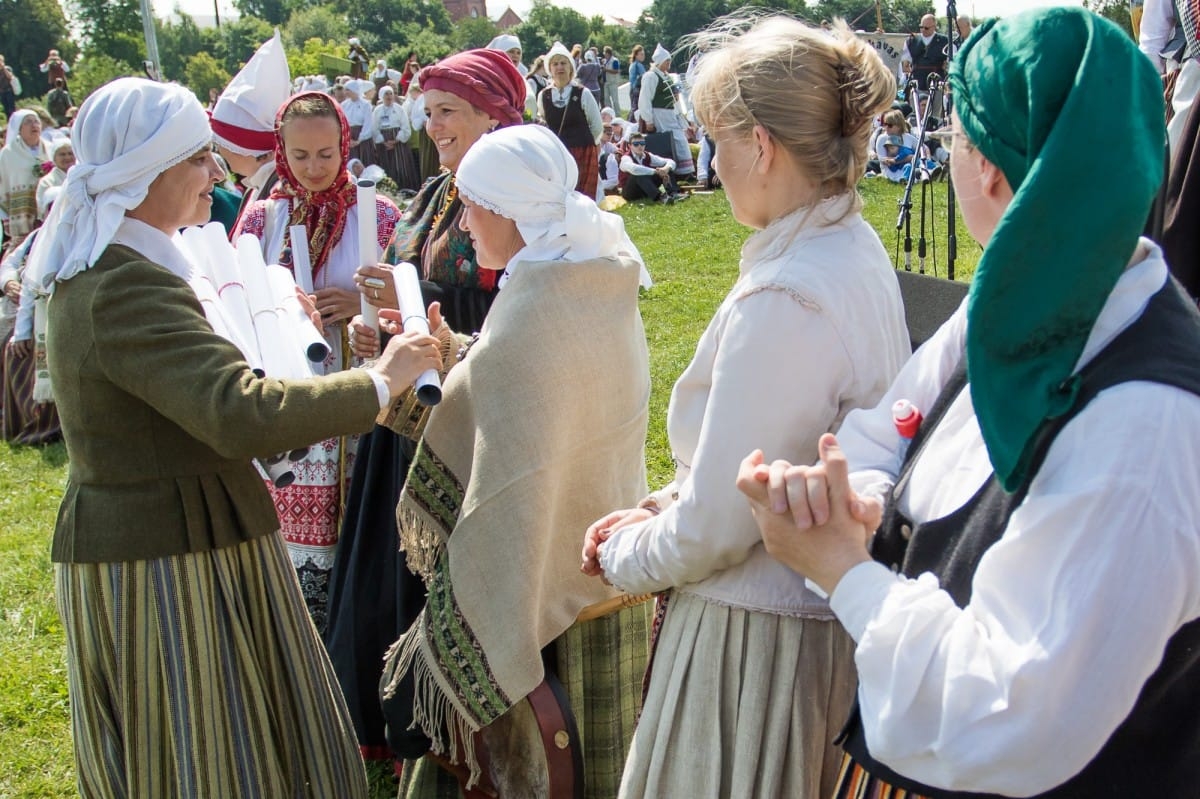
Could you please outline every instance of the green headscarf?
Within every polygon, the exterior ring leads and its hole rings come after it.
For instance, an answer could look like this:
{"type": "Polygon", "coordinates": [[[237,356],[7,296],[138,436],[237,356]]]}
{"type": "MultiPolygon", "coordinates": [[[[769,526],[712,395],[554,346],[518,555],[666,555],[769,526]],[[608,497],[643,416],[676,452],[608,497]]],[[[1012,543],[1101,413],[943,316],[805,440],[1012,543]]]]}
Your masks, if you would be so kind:
{"type": "Polygon", "coordinates": [[[1014,491],[1027,475],[1032,437],[1045,420],[1064,414],[1074,403],[1079,386],[1072,374],[1095,321],[1133,253],[1163,175],[1165,132],[1161,83],[1149,61],[1119,27],[1085,9],[1062,7],[1036,10],[984,23],[966,42],[953,63],[949,76],[959,127],[981,154],[1003,172],[1015,194],[978,263],[968,299],[966,347],[971,397],[992,464],[1005,490],[1014,491]]]}

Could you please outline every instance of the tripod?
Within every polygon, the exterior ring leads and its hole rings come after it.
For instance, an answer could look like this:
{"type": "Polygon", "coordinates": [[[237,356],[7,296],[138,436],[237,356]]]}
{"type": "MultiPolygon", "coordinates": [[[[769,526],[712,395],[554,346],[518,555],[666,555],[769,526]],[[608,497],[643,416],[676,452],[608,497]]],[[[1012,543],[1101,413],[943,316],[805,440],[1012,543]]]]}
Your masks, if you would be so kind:
{"type": "Polygon", "coordinates": [[[926,201],[929,190],[928,177],[921,159],[921,154],[926,142],[928,123],[933,107],[932,97],[942,82],[935,76],[930,76],[927,83],[927,102],[922,110],[919,100],[919,85],[914,81],[910,81],[906,87],[906,93],[911,93],[913,107],[918,110],[918,126],[917,141],[910,167],[904,193],[898,203],[900,208],[896,226],[897,232],[904,230],[905,271],[912,271],[912,260],[913,242],[911,233],[912,201],[912,194],[915,183],[920,179],[922,186],[922,200],[920,226],[920,237],[918,245],[918,267],[921,274],[925,274],[926,242],[926,201]]]}
{"type": "MultiPolygon", "coordinates": [[[[947,173],[947,276],[949,280],[954,280],[954,269],[957,253],[957,242],[955,212],[955,192],[952,177],[947,173]]],[[[957,30],[957,16],[956,0],[947,0],[948,43],[947,61],[952,61],[956,53],[955,34],[957,30]]],[[[948,124],[952,116],[953,104],[948,91],[943,91],[942,97],[943,103],[943,120],[948,124]]]]}

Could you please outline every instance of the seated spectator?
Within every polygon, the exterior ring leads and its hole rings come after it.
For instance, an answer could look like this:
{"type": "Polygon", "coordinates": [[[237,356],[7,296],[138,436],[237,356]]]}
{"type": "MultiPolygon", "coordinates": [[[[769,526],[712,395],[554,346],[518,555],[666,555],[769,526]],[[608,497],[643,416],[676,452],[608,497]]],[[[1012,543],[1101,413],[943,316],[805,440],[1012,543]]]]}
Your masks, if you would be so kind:
{"type": "Polygon", "coordinates": [[[720,187],[721,183],[715,168],[716,145],[715,141],[701,125],[696,128],[700,146],[699,155],[697,161],[697,171],[696,175],[697,183],[710,191],[720,187]]]}
{"type": "Polygon", "coordinates": [[[627,143],[637,128],[636,124],[620,117],[615,114],[613,107],[605,107],[601,109],[601,117],[603,125],[608,126],[612,128],[612,139],[614,143],[627,143]]]}
{"type": "MultiPolygon", "coordinates": [[[[929,94],[926,92],[919,92],[917,96],[917,106],[907,116],[907,121],[910,129],[919,130],[922,116],[926,114],[926,111],[929,105],[929,94]]],[[[935,107],[930,114],[926,122],[926,130],[931,131],[940,128],[941,124],[941,120],[937,114],[937,108],[935,107]]]]}
{"type": "Polygon", "coordinates": [[[883,176],[894,182],[906,182],[909,178],[914,163],[925,169],[932,169],[937,165],[917,158],[918,144],[917,138],[911,131],[901,112],[893,109],[884,116],[884,132],[876,139],[876,152],[883,176]]]}
{"type": "Polygon", "coordinates": [[[615,192],[619,183],[619,162],[620,152],[617,145],[613,142],[615,131],[612,125],[605,123],[599,147],[599,156],[598,160],[599,178],[597,197],[597,201],[601,200],[605,194],[615,192]]]}
{"type": "Polygon", "coordinates": [[[628,151],[620,158],[620,173],[618,177],[622,197],[628,201],[646,197],[667,204],[685,200],[690,196],[681,192],[675,179],[676,163],[671,159],[663,158],[647,151],[644,134],[637,133],[630,139],[628,151]]]}

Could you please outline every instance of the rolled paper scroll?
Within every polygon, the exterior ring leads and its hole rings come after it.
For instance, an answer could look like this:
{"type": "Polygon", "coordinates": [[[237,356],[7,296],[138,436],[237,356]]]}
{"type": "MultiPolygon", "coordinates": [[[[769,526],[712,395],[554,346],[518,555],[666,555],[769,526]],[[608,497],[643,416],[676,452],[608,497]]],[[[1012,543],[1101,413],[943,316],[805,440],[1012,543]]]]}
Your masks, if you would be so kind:
{"type": "Polygon", "coordinates": [[[311,258],[308,246],[307,231],[304,225],[289,226],[289,231],[293,261],[294,282],[307,294],[311,295],[314,293],[311,258]]]}
{"type": "Polygon", "coordinates": [[[291,272],[284,267],[274,264],[266,265],[267,278],[277,311],[286,324],[294,327],[296,336],[309,360],[314,363],[322,363],[330,354],[330,347],[316,327],[296,296],[296,283],[291,272]]]}
{"type": "Polygon", "coordinates": [[[221,223],[210,223],[204,226],[188,228],[182,235],[183,248],[194,270],[189,282],[205,310],[206,316],[216,332],[236,346],[258,376],[265,374],[248,308],[245,303],[240,276],[236,267],[237,256],[232,246],[225,237],[221,223]]]}
{"type": "MultiPolygon", "coordinates": [[[[238,268],[238,254],[222,233],[223,227],[218,223],[208,223],[201,231],[209,262],[213,271],[215,285],[231,332],[256,372],[265,371],[264,362],[258,344],[241,274],[238,268]],[[210,228],[218,234],[214,236],[210,228]]],[[[256,240],[254,250],[259,249],[256,240]]]]}
{"type": "MultiPolygon", "coordinates": [[[[408,262],[401,262],[392,271],[402,322],[406,332],[415,331],[428,334],[430,331],[423,298],[415,266],[408,262]]],[[[442,392],[438,370],[431,369],[422,373],[414,383],[416,397],[423,406],[435,406],[441,401],[442,392]]]]}
{"type": "MultiPolygon", "coordinates": [[[[375,266],[380,256],[378,241],[376,206],[376,191],[375,182],[370,180],[360,180],[357,185],[357,208],[359,256],[359,266],[375,266]]],[[[364,323],[379,332],[378,309],[369,302],[366,296],[360,293],[360,312],[364,323]]]]}
{"type": "Polygon", "coordinates": [[[301,332],[291,316],[280,308],[271,290],[265,263],[257,238],[246,233],[237,240],[237,260],[259,350],[267,375],[281,378],[307,378],[313,375],[312,367],[304,352],[306,343],[301,340],[301,332]]]}

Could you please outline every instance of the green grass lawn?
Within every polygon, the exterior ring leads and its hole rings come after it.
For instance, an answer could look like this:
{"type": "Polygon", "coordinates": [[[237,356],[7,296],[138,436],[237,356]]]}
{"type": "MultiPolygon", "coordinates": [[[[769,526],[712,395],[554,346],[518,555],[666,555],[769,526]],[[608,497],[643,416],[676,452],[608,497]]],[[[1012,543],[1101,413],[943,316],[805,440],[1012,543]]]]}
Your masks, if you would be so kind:
{"type": "MultiPolygon", "coordinates": [[[[65,451],[60,444],[40,449],[0,446],[0,799],[67,797],[75,795],[64,662],[63,636],[54,605],[49,543],[57,506],[65,476],[65,451]]],[[[631,237],[638,245],[657,284],[640,301],[651,354],[652,393],[647,458],[651,486],[663,484],[673,473],[665,432],[666,409],[672,384],[689,360],[698,337],[736,277],[740,247],[750,233],[732,220],[723,193],[694,196],[689,203],[667,207],[632,204],[621,210],[631,237]]],[[[901,187],[879,180],[863,181],[864,214],[878,232],[889,254],[897,252],[895,223],[901,187]]],[[[959,222],[957,279],[969,279],[981,251],[959,222]]],[[[927,208],[930,220],[937,213],[938,274],[945,277],[945,184],[936,184],[934,209],[927,208]]],[[[918,194],[912,237],[917,238],[920,207],[918,194]]],[[[933,273],[932,258],[926,270],[933,273]]]]}

